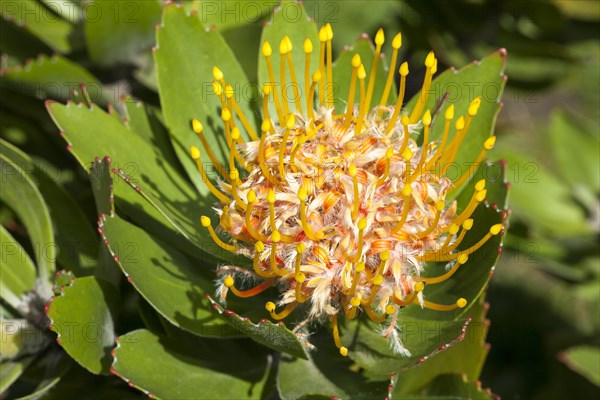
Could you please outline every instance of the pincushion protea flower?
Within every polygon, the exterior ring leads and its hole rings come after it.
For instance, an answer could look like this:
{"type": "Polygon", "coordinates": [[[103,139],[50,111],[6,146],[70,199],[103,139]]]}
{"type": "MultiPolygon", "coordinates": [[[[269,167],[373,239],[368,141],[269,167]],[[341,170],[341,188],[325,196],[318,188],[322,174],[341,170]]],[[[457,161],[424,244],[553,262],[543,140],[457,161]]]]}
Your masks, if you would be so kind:
{"type": "MultiPolygon", "coordinates": [[[[262,48],[270,80],[263,87],[263,119],[260,133],[255,131],[235,100],[232,85],[216,65],[213,70],[213,89],[222,106],[221,116],[229,149],[228,165],[220,164],[203,136],[202,122],[193,119],[193,128],[203,142],[206,154],[222,177],[215,184],[207,177],[199,148],[191,147],[191,155],[197,163],[202,179],[219,202],[215,207],[220,229],[230,237],[230,242],[223,241],[213,227],[209,216],[201,216],[201,223],[221,248],[253,259],[253,270],[224,265],[218,269],[218,292],[224,302],[229,291],[238,298],[254,296],[276,285],[281,291],[280,299],[266,303],[266,309],[274,320],[283,319],[299,307],[307,311],[306,321],[330,319],[336,346],[344,357],[348,352],[339,339],[338,315],[351,319],[363,312],[376,323],[385,324],[381,333],[392,341],[391,347],[395,352],[408,354],[396,333],[396,320],[401,308],[414,303],[433,310],[448,311],[465,307],[468,301],[459,297],[453,304],[436,304],[423,297],[424,286],[437,284],[450,278],[469,256],[503,228],[501,224],[494,225],[475,245],[463,250],[456,250],[466,234],[476,222],[469,217],[486,196],[485,181],[476,182],[469,205],[459,214],[455,201],[445,201],[450,192],[470,178],[469,171],[453,182],[444,175],[457,155],[480,105],[479,97],[470,104],[467,115],[455,117],[453,104],[445,107],[443,137],[438,141],[430,141],[429,134],[433,121],[431,111],[424,109],[438,63],[432,51],[425,60],[426,71],[420,96],[412,110],[402,109],[409,66],[404,61],[399,68],[400,86],[395,104],[388,104],[401,43],[400,33],[393,38],[391,65],[381,99],[373,99],[374,86],[384,35],[380,29],[375,38],[375,58],[370,72],[366,71],[358,53],[352,59],[352,71],[346,111],[338,114],[334,108],[332,57],[332,27],[328,24],[319,31],[319,70],[309,71],[313,45],[309,38],[303,43],[305,87],[298,87],[291,50],[294,43],[285,35],[279,46],[281,68],[279,77],[274,76],[271,44],[265,41],[262,48]],[[426,278],[421,276],[429,261],[448,262],[447,272],[439,276],[426,278]],[[288,102],[285,90],[290,83],[295,98],[288,102]],[[422,131],[422,141],[420,145],[410,136],[422,131]],[[242,140],[241,129],[246,131],[251,141],[242,140]],[[268,114],[271,100],[276,111],[275,115],[268,114]],[[307,93],[305,105],[301,100],[300,91],[307,93]],[[356,86],[360,95],[355,99],[356,86]]],[[[495,136],[484,142],[476,163],[494,146],[495,136]]]]}

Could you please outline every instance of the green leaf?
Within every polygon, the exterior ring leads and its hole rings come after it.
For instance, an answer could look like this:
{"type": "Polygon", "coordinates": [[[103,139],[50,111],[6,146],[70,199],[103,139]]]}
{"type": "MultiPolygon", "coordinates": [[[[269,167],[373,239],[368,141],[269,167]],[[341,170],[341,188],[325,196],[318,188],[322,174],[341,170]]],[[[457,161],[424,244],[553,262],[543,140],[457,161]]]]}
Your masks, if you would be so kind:
{"type": "MultiPolygon", "coordinates": [[[[305,88],[305,75],[304,71],[305,61],[305,54],[303,50],[303,44],[307,38],[311,40],[314,49],[310,61],[310,77],[319,67],[319,42],[316,24],[310,20],[302,4],[292,1],[285,1],[275,9],[263,31],[260,44],[267,40],[272,48],[271,58],[274,80],[270,79],[266,62],[261,50],[259,50],[258,63],[258,73],[259,83],[261,87],[267,82],[276,83],[277,93],[281,101],[281,71],[279,47],[281,41],[286,34],[293,44],[292,55],[294,62],[296,78],[302,109],[306,116],[306,98],[308,94],[305,88]]],[[[295,110],[295,102],[292,85],[286,84],[286,97],[290,110],[295,110]]],[[[277,115],[274,103],[270,100],[269,109],[269,116],[275,121],[277,115]]],[[[289,65],[286,69],[286,82],[290,82],[289,65]]]]}
{"type": "Polygon", "coordinates": [[[305,360],[284,355],[280,360],[277,379],[278,392],[282,399],[292,399],[321,397],[328,398],[336,397],[341,398],[384,398],[387,394],[387,384],[383,382],[370,382],[361,373],[357,373],[348,359],[340,356],[338,351],[333,345],[331,337],[323,337],[318,338],[324,340],[319,345],[318,351],[312,352],[308,360],[305,360]]]}
{"type": "Polygon", "coordinates": [[[467,329],[465,339],[459,343],[411,369],[398,374],[393,396],[401,397],[408,395],[414,395],[429,385],[438,376],[445,374],[465,374],[470,381],[476,381],[479,377],[490,346],[485,345],[485,340],[489,327],[489,323],[486,319],[487,305],[484,300],[484,296],[480,296],[476,304],[472,308],[469,313],[473,318],[467,329]]]}
{"type": "Polygon", "coordinates": [[[252,322],[246,317],[242,317],[231,310],[226,310],[209,297],[212,306],[222,317],[226,321],[232,326],[238,330],[259,343],[278,351],[285,352],[304,359],[308,357],[306,350],[299,338],[282,323],[275,324],[265,319],[261,320],[258,324],[252,322]]]}
{"type": "Polygon", "coordinates": [[[151,236],[143,230],[117,217],[102,216],[99,222],[103,237],[113,257],[136,290],[164,317],[172,324],[201,336],[239,336],[239,332],[232,328],[210,311],[205,295],[214,290],[210,280],[206,273],[207,269],[201,265],[194,265],[182,254],[167,244],[151,236]]]}
{"type": "Polygon", "coordinates": [[[238,335],[239,333],[214,318],[208,309],[207,302],[204,298],[204,293],[212,291],[209,279],[201,268],[194,268],[188,260],[178,251],[118,217],[114,212],[112,188],[114,187],[110,172],[110,159],[106,158],[101,161],[94,162],[92,166],[94,196],[99,206],[99,226],[107,258],[106,262],[115,264],[121,269],[141,295],[162,315],[174,325],[183,327],[198,334],[215,335],[238,335]],[[153,269],[154,274],[149,274],[147,266],[153,264],[157,265],[161,262],[166,263],[166,267],[153,269]],[[113,225],[120,227],[111,229],[113,225]],[[179,297],[179,301],[171,301],[179,297]],[[197,292],[197,297],[193,294],[197,292]]]}
{"type": "Polygon", "coordinates": [[[29,356],[16,361],[4,362],[0,364],[0,393],[4,393],[23,373],[35,358],[34,356],[29,356]]]}
{"type": "Polygon", "coordinates": [[[58,248],[57,260],[62,266],[71,270],[79,277],[91,274],[97,262],[98,250],[98,239],[86,217],[79,205],[56,181],[52,176],[47,173],[48,169],[35,162],[17,148],[1,139],[0,142],[0,153],[8,157],[21,167],[36,185],[47,204],[52,220],[58,248]]]}
{"type": "Polygon", "coordinates": [[[254,399],[262,397],[271,366],[268,356],[264,353],[257,353],[243,342],[237,341],[221,341],[205,339],[198,339],[188,342],[177,339],[159,337],[146,330],[138,330],[118,337],[118,346],[114,352],[114,360],[112,371],[131,385],[154,397],[172,399],[198,398],[199,395],[214,398],[254,399]],[[148,360],[160,360],[160,362],[148,362],[148,360]]]}
{"type": "Polygon", "coordinates": [[[3,13],[0,17],[0,50],[18,59],[23,62],[31,58],[37,57],[41,53],[49,54],[53,51],[49,47],[25,27],[20,24],[16,19],[3,13]]]}
{"type": "MultiPolygon", "coordinates": [[[[393,37],[399,27],[399,14],[407,12],[407,6],[400,2],[375,1],[369,2],[368,13],[360,2],[350,3],[340,0],[324,2],[317,0],[305,0],[304,4],[308,13],[315,18],[318,24],[323,25],[328,22],[332,25],[334,32],[333,42],[334,52],[341,52],[348,43],[356,38],[358,32],[374,32],[381,27],[385,28],[386,38],[386,44],[390,44],[393,37]]],[[[391,45],[388,52],[384,44],[383,52],[391,54],[391,45]]],[[[402,27],[402,31],[406,36],[406,28],[402,27]]]]}
{"type": "MultiPolygon", "coordinates": [[[[355,54],[359,54],[368,76],[365,80],[365,84],[367,87],[375,55],[375,50],[368,36],[364,35],[359,38],[352,48],[343,51],[337,59],[333,67],[333,75],[335,86],[335,107],[338,113],[345,112],[349,95],[349,88],[351,81],[352,66],[351,61],[355,54]]],[[[371,104],[371,108],[379,104],[384,89],[388,74],[389,69],[386,67],[384,58],[380,58],[377,65],[377,72],[371,104]]],[[[386,104],[391,104],[395,103],[397,96],[397,91],[394,84],[393,84],[386,104]]],[[[360,98],[360,92],[358,82],[355,89],[355,106],[360,98]]],[[[395,68],[399,68],[399,62],[395,68]]]]}
{"type": "Polygon", "coordinates": [[[23,248],[1,224],[0,227],[0,240],[2,248],[2,257],[0,257],[0,270],[2,278],[0,281],[0,297],[12,307],[17,309],[20,303],[20,297],[34,288],[36,274],[36,270],[32,260],[23,248]]]}
{"type": "Polygon", "coordinates": [[[492,400],[498,397],[492,394],[491,389],[483,389],[481,386],[481,382],[470,382],[465,375],[447,374],[449,375],[443,375],[435,379],[422,393],[425,399],[429,398],[440,399],[446,399],[450,400],[455,399],[486,400],[492,400]]]}
{"type": "MultiPolygon", "coordinates": [[[[203,199],[201,208],[209,215],[214,214],[209,209],[213,199],[208,189],[203,183],[196,165],[189,153],[190,144],[202,148],[201,141],[193,131],[191,125],[192,119],[197,118],[204,126],[204,135],[215,156],[223,165],[227,165],[228,151],[220,115],[221,104],[218,97],[213,92],[212,85],[213,77],[212,70],[215,65],[223,71],[225,80],[230,83],[235,91],[235,98],[251,124],[255,126],[253,119],[254,114],[248,104],[252,90],[242,68],[218,31],[204,28],[197,14],[188,15],[184,9],[172,4],[164,6],[163,20],[157,34],[157,49],[154,53],[159,91],[164,119],[172,138],[174,148],[181,162],[203,199]]],[[[209,162],[205,156],[203,162],[209,162]]],[[[237,125],[241,127],[239,119],[237,125]]]]}
{"type": "Polygon", "coordinates": [[[566,350],[559,355],[559,358],[571,369],[583,376],[596,385],[600,387],[600,348],[586,345],[573,347],[566,350]]]}
{"type": "Polygon", "coordinates": [[[34,248],[35,258],[38,269],[38,275],[41,285],[41,296],[49,296],[51,292],[49,283],[55,273],[56,249],[54,242],[53,231],[48,208],[36,186],[20,167],[3,154],[0,154],[0,165],[2,169],[2,185],[11,189],[0,191],[0,200],[10,207],[17,215],[26,227],[34,248]]]}
{"type": "Polygon", "coordinates": [[[161,6],[159,0],[137,0],[124,2],[120,1],[93,0],[85,6],[87,10],[94,10],[97,16],[96,18],[87,17],[84,26],[87,47],[90,57],[94,63],[105,66],[121,63],[130,63],[135,62],[140,53],[150,48],[154,43],[155,25],[160,22],[161,6]]]}
{"type": "Polygon", "coordinates": [[[80,65],[64,57],[57,55],[50,57],[42,55],[21,67],[8,69],[2,72],[2,76],[7,82],[2,86],[18,88],[22,92],[40,99],[51,99],[63,101],[69,100],[74,90],[80,91],[80,84],[84,84],[92,100],[101,105],[106,105],[110,96],[110,92],[104,92],[100,81],[80,65]]]}
{"type": "Polygon", "coordinates": [[[48,102],[47,107],[55,123],[63,131],[70,150],[75,156],[81,166],[89,170],[88,162],[98,157],[110,156],[113,169],[122,171],[137,190],[133,190],[126,182],[116,182],[114,190],[118,204],[126,214],[149,231],[181,249],[198,256],[199,250],[207,254],[214,254],[218,257],[224,257],[222,250],[214,245],[207,231],[200,226],[198,219],[203,214],[211,215],[212,200],[205,199],[196,193],[186,179],[179,174],[177,166],[169,162],[172,158],[168,149],[153,146],[116,119],[95,106],[90,108],[70,104],[64,105],[48,102]]]}
{"type": "Polygon", "coordinates": [[[14,20],[54,50],[60,53],[67,53],[71,52],[73,45],[71,41],[74,34],[74,27],[70,23],[63,20],[58,16],[47,9],[41,4],[34,0],[17,0],[9,4],[7,3],[3,8],[2,13],[4,18],[10,19],[14,20]]]}
{"type": "Polygon", "coordinates": [[[197,12],[202,23],[207,26],[215,26],[221,31],[229,31],[252,24],[256,25],[264,17],[276,6],[277,2],[273,2],[268,0],[258,0],[251,3],[245,3],[241,2],[233,4],[227,0],[217,0],[215,1],[202,1],[188,2],[184,3],[184,7],[189,11],[197,12]]]}
{"type": "MultiPolygon", "coordinates": [[[[59,2],[52,0],[41,0],[44,4],[47,7],[63,19],[75,23],[79,22],[82,18],[82,12],[81,3],[77,0],[67,0],[59,2]]],[[[92,17],[93,10],[88,8],[86,15],[92,17]],[[88,11],[91,14],[87,14],[88,11]]]]}
{"type": "Polygon", "coordinates": [[[600,137],[587,130],[578,123],[573,117],[566,113],[561,111],[556,111],[552,114],[549,129],[549,135],[555,157],[558,162],[558,172],[569,183],[572,188],[581,185],[587,186],[592,192],[596,194],[600,192],[600,172],[597,149],[600,147],[600,137]]]}
{"type": "Polygon", "coordinates": [[[469,321],[438,321],[408,316],[404,311],[398,315],[397,326],[399,330],[398,335],[404,348],[410,352],[409,356],[401,354],[394,354],[391,349],[391,340],[382,336],[378,325],[365,318],[360,318],[345,321],[345,326],[341,326],[341,343],[349,349],[348,356],[371,375],[387,375],[412,368],[438,353],[463,340],[469,321]]]}
{"type": "MultiPolygon", "coordinates": [[[[481,96],[481,104],[477,114],[472,121],[465,139],[461,144],[453,167],[448,169],[447,176],[455,181],[465,172],[472,168],[473,163],[482,149],[484,141],[493,134],[496,118],[500,110],[500,101],[506,81],[504,71],[506,64],[506,52],[503,48],[478,61],[474,62],[458,70],[450,69],[443,72],[434,79],[430,88],[424,110],[430,109],[432,112],[438,108],[443,97],[447,95],[445,108],[450,104],[454,104],[456,120],[460,115],[466,116],[469,105],[476,97],[481,96]]],[[[432,126],[430,134],[430,140],[437,140],[441,138],[444,128],[443,114],[442,112],[432,126]]],[[[422,92],[418,92],[405,107],[409,110],[413,110],[422,92]]],[[[451,139],[455,129],[451,129],[449,140],[451,139]]]]}
{"type": "Polygon", "coordinates": [[[94,374],[107,374],[111,361],[110,353],[115,343],[114,320],[117,307],[119,303],[119,293],[115,287],[106,281],[92,277],[76,278],[69,286],[64,287],[62,295],[53,298],[47,307],[47,314],[51,321],[50,329],[58,334],[58,341],[68,354],[82,366],[94,374]]]}

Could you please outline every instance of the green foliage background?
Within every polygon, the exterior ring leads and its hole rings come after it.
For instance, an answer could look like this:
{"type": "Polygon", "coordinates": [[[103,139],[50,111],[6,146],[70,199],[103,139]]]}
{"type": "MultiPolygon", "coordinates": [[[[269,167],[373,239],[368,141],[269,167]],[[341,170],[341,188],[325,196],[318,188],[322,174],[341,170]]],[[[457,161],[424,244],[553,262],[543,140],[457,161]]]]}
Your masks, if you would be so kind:
{"type": "MultiPolygon", "coordinates": [[[[364,31],[372,36],[382,26],[389,38],[399,30],[404,35],[400,57],[411,63],[408,99],[419,90],[423,71],[415,68],[432,48],[439,59],[438,72],[452,66],[461,67],[502,47],[508,50],[507,85],[496,126],[497,144],[490,158],[506,160],[506,178],[511,184],[511,228],[485,300],[491,305],[477,304],[482,328],[486,318],[492,322],[486,339],[491,345],[480,376],[483,385],[504,398],[595,398],[600,392],[600,237],[600,129],[600,3],[594,1],[552,0],[370,1],[306,0],[303,6],[319,25],[331,22],[335,31],[334,50],[338,55],[364,31]]],[[[119,134],[131,128],[145,133],[144,140],[161,141],[154,128],[161,125],[159,92],[161,70],[156,78],[155,60],[171,49],[151,50],[156,40],[155,25],[161,23],[162,1],[20,0],[2,2],[0,21],[1,80],[0,92],[0,137],[8,143],[0,154],[28,164],[48,204],[41,204],[36,193],[21,193],[22,207],[34,210],[31,224],[42,227],[49,218],[72,221],[67,225],[53,223],[65,248],[80,243],[74,252],[59,253],[57,263],[80,276],[89,275],[102,258],[111,257],[94,235],[97,211],[108,213],[111,208],[101,161],[94,164],[91,182],[78,164],[89,165],[90,159],[77,160],[68,152],[44,106],[45,99],[86,101],[77,83],[84,82],[91,100],[103,109],[117,107],[131,123],[126,127],[114,120],[114,148],[121,148],[119,134]],[[60,218],[65,204],[72,204],[71,213],[60,218]],[[145,103],[137,106],[129,95],[145,103]]],[[[18,362],[3,362],[0,384],[21,377],[10,396],[17,397],[62,382],[47,398],[74,398],[84,390],[92,398],[137,398],[138,393],[116,378],[91,375],[109,373],[110,363],[103,355],[104,348],[63,340],[63,350],[88,368],[84,370],[62,353],[47,351],[33,364],[34,349],[26,349],[18,362]],[[48,379],[48,369],[57,373],[48,379]]],[[[269,398],[274,373],[266,353],[234,340],[227,346],[217,339],[208,339],[190,354],[185,353],[198,343],[188,333],[178,333],[176,343],[168,343],[187,356],[202,360],[193,371],[178,371],[191,376],[185,385],[245,390],[250,376],[255,396],[269,398]],[[206,373],[222,367],[210,363],[217,357],[237,359],[236,379],[207,377],[206,373]]],[[[187,10],[196,10],[204,26],[215,25],[231,48],[250,82],[260,81],[256,60],[263,26],[277,2],[257,1],[244,4],[232,0],[181,2],[187,10]]],[[[140,335],[148,340],[143,348],[120,346],[124,361],[131,358],[170,360],[152,332],[170,333],[174,324],[193,331],[167,300],[151,294],[141,299],[124,290],[124,297],[110,296],[110,302],[122,304],[119,317],[97,315],[106,324],[113,324],[120,335],[146,325],[140,335]],[[150,305],[160,304],[165,313],[159,316],[150,305]]],[[[31,256],[23,261],[23,293],[34,282],[36,271],[53,269],[31,244],[52,234],[43,230],[25,232],[27,222],[9,197],[2,196],[0,211],[3,243],[13,237],[31,256]]],[[[309,376],[328,392],[345,397],[348,386],[384,398],[369,382],[357,382],[355,375],[328,377],[319,372],[341,367],[325,356],[306,363],[283,356],[277,374],[287,383],[286,377],[309,376]]],[[[106,294],[105,280],[127,288],[117,267],[90,275],[66,286],[61,302],[78,293],[106,294]]],[[[442,375],[419,395],[462,393],[467,399],[483,396],[474,386],[442,375]]],[[[191,251],[176,243],[160,243],[155,259],[174,258],[191,251]]],[[[120,224],[141,240],[157,241],[123,219],[106,222],[106,234],[120,224]]],[[[403,388],[419,387],[419,371],[401,376],[395,398],[405,396],[403,388]]],[[[111,116],[81,109],[81,122],[110,124],[111,116]]],[[[124,362],[115,365],[124,376],[154,372],[151,364],[145,372],[124,362]]],[[[124,181],[116,181],[115,194],[138,199],[124,181]]],[[[127,248],[120,247],[120,267],[134,277],[137,272],[127,264],[127,248]]],[[[301,382],[278,388],[292,398],[303,391],[301,382]]],[[[142,173],[134,163],[112,164],[132,176],[142,173]]],[[[212,327],[223,335],[234,334],[222,320],[216,318],[212,327]]],[[[181,173],[176,153],[166,152],[160,156],[181,173]]],[[[74,127],[60,126],[75,149],[78,145],[74,127]]],[[[177,261],[193,274],[201,275],[187,257],[177,261]]],[[[142,156],[141,148],[130,142],[131,160],[142,156]]],[[[445,372],[443,362],[433,360],[428,368],[445,372]]],[[[1,315],[10,316],[11,305],[2,301],[1,315]]],[[[163,229],[156,210],[155,233],[163,229]]],[[[470,378],[480,375],[477,368],[466,372],[470,378]]],[[[99,311],[91,304],[82,313],[99,311]]],[[[49,312],[61,309],[56,301],[49,312]]],[[[56,105],[55,118],[64,110],[56,105]]],[[[485,354],[471,364],[479,365],[485,354]]],[[[163,199],[176,204],[179,198],[163,199]]]]}

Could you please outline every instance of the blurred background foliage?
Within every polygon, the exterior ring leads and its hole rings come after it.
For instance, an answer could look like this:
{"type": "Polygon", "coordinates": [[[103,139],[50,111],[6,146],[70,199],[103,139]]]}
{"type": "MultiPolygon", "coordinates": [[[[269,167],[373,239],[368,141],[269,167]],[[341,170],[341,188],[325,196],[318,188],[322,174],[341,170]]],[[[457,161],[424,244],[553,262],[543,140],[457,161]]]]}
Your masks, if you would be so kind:
{"type": "MultiPolygon", "coordinates": [[[[335,32],[334,49],[337,54],[363,32],[372,36],[381,25],[389,36],[400,30],[403,35],[402,57],[411,63],[410,96],[419,89],[420,67],[427,53],[433,48],[440,62],[438,72],[452,66],[460,67],[502,46],[508,50],[508,85],[504,95],[504,108],[497,121],[497,149],[489,156],[506,160],[507,175],[511,183],[511,226],[502,257],[488,293],[492,326],[487,339],[492,346],[480,380],[503,398],[598,398],[600,381],[600,254],[599,250],[600,138],[600,2],[593,0],[468,0],[452,1],[388,0],[363,1],[305,0],[305,7],[319,24],[332,23],[335,32]]],[[[151,51],[155,41],[155,25],[160,21],[161,1],[22,0],[2,2],[0,21],[0,47],[1,55],[0,136],[25,151],[80,203],[93,227],[95,215],[88,179],[67,152],[42,104],[48,98],[62,101],[82,95],[77,82],[85,82],[94,103],[110,108],[121,96],[132,95],[150,105],[159,105],[151,51]]],[[[236,54],[250,79],[256,81],[256,61],[262,25],[277,2],[273,1],[186,1],[184,6],[199,11],[203,24],[217,26],[236,54]]],[[[17,239],[21,233],[10,210],[3,206],[0,210],[0,221],[17,239]]],[[[75,370],[68,373],[83,376],[84,371],[75,370]]]]}

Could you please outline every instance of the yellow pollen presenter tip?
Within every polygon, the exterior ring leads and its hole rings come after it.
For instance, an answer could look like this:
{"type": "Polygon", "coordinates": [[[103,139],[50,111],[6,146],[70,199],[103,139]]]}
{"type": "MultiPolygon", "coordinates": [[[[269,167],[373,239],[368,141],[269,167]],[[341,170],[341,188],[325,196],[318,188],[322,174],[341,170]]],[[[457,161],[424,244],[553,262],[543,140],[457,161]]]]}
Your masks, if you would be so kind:
{"type": "Polygon", "coordinates": [[[402,37],[401,33],[399,33],[393,38],[392,43],[392,48],[395,49],[399,49],[402,45],[402,37]]]}
{"type": "Polygon", "coordinates": [[[265,57],[267,57],[271,56],[272,52],[272,49],[268,41],[265,41],[263,44],[262,48],[262,52],[265,57]]]}
{"type": "Polygon", "coordinates": [[[375,38],[375,44],[380,46],[383,45],[383,44],[385,40],[384,32],[382,28],[380,28],[377,32],[375,38]]]}
{"type": "Polygon", "coordinates": [[[218,81],[220,81],[224,79],[224,77],[223,73],[218,67],[214,66],[212,71],[214,79],[218,81]]]}
{"type": "Polygon", "coordinates": [[[495,224],[497,225],[493,225],[490,229],[490,233],[493,235],[495,235],[499,234],[502,229],[502,224],[495,224]]]}
{"type": "Polygon", "coordinates": [[[195,160],[199,159],[200,157],[200,150],[195,146],[191,146],[190,149],[191,157],[195,160]]]}
{"type": "Polygon", "coordinates": [[[268,302],[265,304],[265,308],[269,313],[273,313],[274,312],[276,307],[274,303],[272,302],[268,302]]]}
{"type": "Polygon", "coordinates": [[[202,133],[203,129],[203,127],[199,120],[195,119],[193,119],[192,122],[192,127],[195,133],[199,134],[202,133]]]}
{"type": "Polygon", "coordinates": [[[406,77],[409,73],[408,63],[407,62],[403,62],[400,67],[399,72],[401,76],[406,77]]]}

